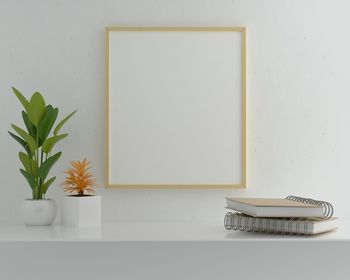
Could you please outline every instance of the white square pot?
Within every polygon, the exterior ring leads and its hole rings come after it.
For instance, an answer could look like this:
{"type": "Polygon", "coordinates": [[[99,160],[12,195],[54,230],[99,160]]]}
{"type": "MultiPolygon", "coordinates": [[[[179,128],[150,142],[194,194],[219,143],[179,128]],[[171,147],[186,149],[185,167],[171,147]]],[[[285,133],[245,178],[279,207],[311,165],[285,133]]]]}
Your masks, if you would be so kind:
{"type": "Polygon", "coordinates": [[[65,196],[62,202],[62,213],[61,217],[63,226],[67,226],[86,227],[100,226],[101,222],[101,196],[65,196]]]}

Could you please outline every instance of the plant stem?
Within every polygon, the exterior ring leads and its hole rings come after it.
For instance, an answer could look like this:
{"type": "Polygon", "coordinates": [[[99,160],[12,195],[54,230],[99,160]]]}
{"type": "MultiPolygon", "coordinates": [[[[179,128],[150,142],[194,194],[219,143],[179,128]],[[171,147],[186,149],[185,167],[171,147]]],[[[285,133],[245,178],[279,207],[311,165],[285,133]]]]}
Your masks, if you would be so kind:
{"type": "MultiPolygon", "coordinates": [[[[42,183],[40,177],[37,177],[38,190],[36,191],[38,192],[37,195],[38,198],[36,199],[41,199],[42,194],[41,193],[41,185],[42,183]]],[[[41,167],[41,163],[39,166],[39,162],[43,162],[40,160],[39,159],[39,147],[37,147],[36,154],[37,159],[36,162],[39,169],[41,167]]],[[[37,131],[36,140],[37,146],[39,146],[38,129],[37,131]]]]}
{"type": "Polygon", "coordinates": [[[28,154],[29,161],[31,174],[33,174],[32,158],[32,156],[28,154]]]}
{"type": "Polygon", "coordinates": [[[41,156],[40,167],[43,163],[43,160],[44,154],[43,150],[41,148],[41,156]]]}
{"type": "Polygon", "coordinates": [[[37,186],[36,188],[33,189],[33,199],[36,200],[40,199],[39,195],[39,191],[37,186]]]}
{"type": "MultiPolygon", "coordinates": [[[[40,183],[39,184],[40,199],[42,199],[43,195],[42,190],[42,186],[44,182],[40,179],[42,178],[39,178],[40,183]]],[[[41,147],[40,163],[40,166],[42,166],[43,162],[44,153],[41,147]]]]}

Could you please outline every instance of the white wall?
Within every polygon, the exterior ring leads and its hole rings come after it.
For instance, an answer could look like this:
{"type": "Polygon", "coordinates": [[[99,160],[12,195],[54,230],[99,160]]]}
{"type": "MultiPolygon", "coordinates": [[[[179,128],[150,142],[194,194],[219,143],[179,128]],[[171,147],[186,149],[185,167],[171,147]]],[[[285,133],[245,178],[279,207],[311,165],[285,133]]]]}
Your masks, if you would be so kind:
{"type": "MultiPolygon", "coordinates": [[[[7,134],[10,122],[20,123],[20,105],[10,91],[12,84],[28,95],[37,90],[41,92],[49,102],[61,108],[61,117],[78,107],[79,112],[66,127],[71,136],[59,146],[64,153],[62,158],[53,171],[58,174],[58,183],[64,179],[63,171],[67,161],[88,157],[93,163],[96,176],[101,185],[99,192],[103,197],[103,217],[104,221],[117,220],[180,220],[202,219],[221,221],[224,213],[224,197],[229,195],[280,196],[295,194],[329,200],[335,203],[337,215],[346,215],[349,196],[350,166],[350,96],[349,91],[350,63],[350,19],[348,15],[350,1],[283,1],[279,0],[221,1],[214,0],[146,1],[72,1],[22,1],[0,0],[0,90],[1,94],[0,121],[0,167],[1,181],[0,204],[0,220],[10,222],[20,222],[19,205],[22,199],[30,196],[30,189],[19,173],[18,146],[7,134]],[[248,188],[244,190],[108,190],[103,188],[104,162],[104,76],[104,27],[115,25],[148,26],[247,26],[248,33],[248,188]]],[[[48,195],[58,200],[64,195],[57,185],[50,188],[48,195]]]]}

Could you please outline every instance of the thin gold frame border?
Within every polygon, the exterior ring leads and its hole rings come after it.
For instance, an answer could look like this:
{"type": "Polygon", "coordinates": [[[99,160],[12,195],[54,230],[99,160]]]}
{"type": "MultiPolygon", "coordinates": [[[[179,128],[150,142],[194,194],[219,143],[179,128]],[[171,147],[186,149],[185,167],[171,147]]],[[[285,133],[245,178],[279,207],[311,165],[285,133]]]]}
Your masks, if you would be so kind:
{"type": "Polygon", "coordinates": [[[105,103],[106,113],[105,117],[106,123],[105,132],[106,130],[105,153],[105,172],[106,188],[109,189],[233,189],[246,188],[246,178],[247,176],[246,167],[246,91],[246,27],[106,27],[105,30],[105,84],[105,103]],[[130,32],[134,31],[138,32],[142,31],[147,32],[195,32],[241,32],[242,36],[242,115],[242,182],[238,184],[114,184],[110,183],[109,170],[109,164],[110,160],[109,153],[109,135],[110,137],[109,129],[110,125],[109,114],[110,110],[109,105],[109,36],[112,31],[125,32],[125,31],[130,32]]]}

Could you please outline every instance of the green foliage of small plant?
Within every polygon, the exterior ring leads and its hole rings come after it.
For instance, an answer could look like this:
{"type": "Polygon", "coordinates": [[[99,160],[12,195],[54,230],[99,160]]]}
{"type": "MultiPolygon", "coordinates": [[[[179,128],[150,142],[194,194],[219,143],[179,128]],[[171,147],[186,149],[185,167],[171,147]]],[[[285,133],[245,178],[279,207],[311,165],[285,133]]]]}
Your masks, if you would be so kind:
{"type": "Polygon", "coordinates": [[[9,132],[10,136],[22,146],[24,151],[19,152],[19,158],[23,166],[20,171],[27,181],[32,191],[33,200],[44,199],[47,191],[51,184],[55,181],[56,177],[47,178],[51,169],[63,153],[59,152],[52,154],[52,151],[57,142],[67,137],[68,133],[59,134],[61,128],[76,112],[76,110],[67,116],[57,124],[51,136],[50,134],[57,118],[59,110],[51,105],[46,105],[45,100],[39,92],[35,92],[32,96],[29,101],[19,92],[16,88],[12,87],[13,92],[21,103],[24,109],[22,112],[22,118],[25,126],[25,130],[11,123],[11,125],[15,133],[9,132]]]}

